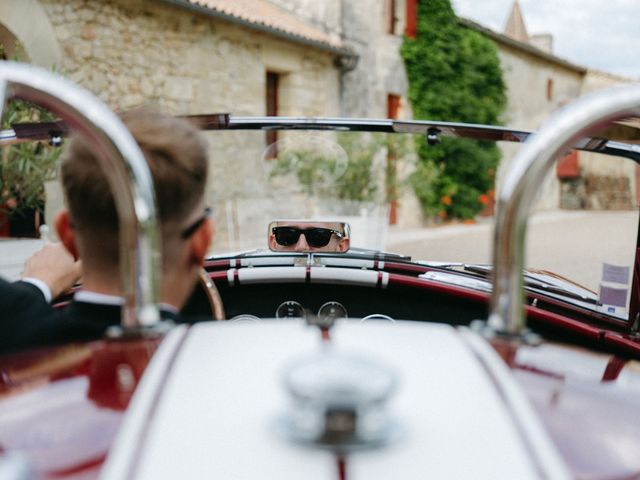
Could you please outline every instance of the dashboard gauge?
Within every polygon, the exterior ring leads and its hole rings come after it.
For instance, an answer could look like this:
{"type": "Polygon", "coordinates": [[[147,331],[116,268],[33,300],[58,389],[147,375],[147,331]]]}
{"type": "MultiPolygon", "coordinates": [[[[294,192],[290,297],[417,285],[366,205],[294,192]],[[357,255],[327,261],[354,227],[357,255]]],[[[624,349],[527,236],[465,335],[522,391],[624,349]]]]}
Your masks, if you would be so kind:
{"type": "Polygon", "coordinates": [[[260,318],[254,315],[248,314],[239,314],[228,320],[232,322],[252,323],[256,322],[260,322],[260,318]]]}
{"type": "Polygon", "coordinates": [[[388,321],[395,324],[395,320],[391,317],[387,315],[378,313],[374,313],[367,316],[361,319],[360,322],[365,322],[371,320],[381,320],[388,321]]]}
{"type": "Polygon", "coordinates": [[[343,318],[347,318],[348,316],[346,308],[340,303],[335,301],[327,302],[320,307],[317,314],[320,320],[334,319],[343,318]]]}
{"type": "Polygon", "coordinates": [[[285,301],[278,307],[275,314],[276,318],[305,318],[306,316],[305,310],[301,304],[295,301],[285,301]]]}

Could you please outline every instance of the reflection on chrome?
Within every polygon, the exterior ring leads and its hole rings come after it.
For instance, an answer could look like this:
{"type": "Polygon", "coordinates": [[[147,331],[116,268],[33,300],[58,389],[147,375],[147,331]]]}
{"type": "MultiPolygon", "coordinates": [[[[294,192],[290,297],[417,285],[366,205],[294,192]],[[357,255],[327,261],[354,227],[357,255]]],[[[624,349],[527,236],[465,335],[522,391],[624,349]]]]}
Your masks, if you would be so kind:
{"type": "Polygon", "coordinates": [[[261,320],[260,318],[254,315],[248,314],[240,314],[235,316],[229,320],[230,322],[253,323],[260,322],[261,320]]]}
{"type": "Polygon", "coordinates": [[[393,323],[397,322],[391,317],[387,315],[378,313],[374,313],[367,316],[361,319],[360,322],[365,322],[369,320],[380,320],[389,321],[393,323]]]}

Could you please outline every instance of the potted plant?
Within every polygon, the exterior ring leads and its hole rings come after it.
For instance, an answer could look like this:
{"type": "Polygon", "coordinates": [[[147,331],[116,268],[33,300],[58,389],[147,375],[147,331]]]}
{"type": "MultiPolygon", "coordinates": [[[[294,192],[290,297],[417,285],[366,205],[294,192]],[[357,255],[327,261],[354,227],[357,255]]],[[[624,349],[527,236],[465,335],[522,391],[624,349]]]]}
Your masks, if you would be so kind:
{"type": "MultiPolygon", "coordinates": [[[[44,221],[45,192],[44,187],[45,181],[56,177],[58,159],[62,150],[50,145],[46,142],[30,142],[0,147],[0,235],[22,237],[36,237],[39,227],[44,221]]],[[[1,124],[2,129],[10,129],[13,123],[55,120],[53,115],[42,108],[21,100],[11,100],[6,105],[1,124]]]]}

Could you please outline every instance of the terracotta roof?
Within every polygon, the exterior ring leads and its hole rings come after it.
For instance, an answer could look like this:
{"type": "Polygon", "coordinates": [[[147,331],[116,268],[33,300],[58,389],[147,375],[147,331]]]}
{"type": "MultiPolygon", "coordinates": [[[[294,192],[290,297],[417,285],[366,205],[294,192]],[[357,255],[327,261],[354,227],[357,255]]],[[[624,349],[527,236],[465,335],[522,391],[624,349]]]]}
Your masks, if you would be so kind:
{"type": "Polygon", "coordinates": [[[266,0],[165,0],[166,2],[178,6],[189,8],[224,19],[286,38],[290,40],[298,41],[339,53],[351,53],[343,44],[337,34],[327,33],[266,0]]]}

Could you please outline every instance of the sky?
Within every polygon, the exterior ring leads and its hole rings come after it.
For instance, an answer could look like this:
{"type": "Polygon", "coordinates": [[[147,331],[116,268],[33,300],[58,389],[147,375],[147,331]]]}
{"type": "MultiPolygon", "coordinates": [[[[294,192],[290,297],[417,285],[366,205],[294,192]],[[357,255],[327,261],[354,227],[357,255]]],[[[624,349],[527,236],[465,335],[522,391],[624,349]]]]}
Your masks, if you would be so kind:
{"type": "MultiPolygon", "coordinates": [[[[640,0],[519,0],[522,15],[529,35],[550,33],[553,37],[553,54],[575,64],[640,80],[640,0]]],[[[452,5],[458,16],[465,17],[501,33],[503,31],[514,0],[451,0],[452,5]]]]}

